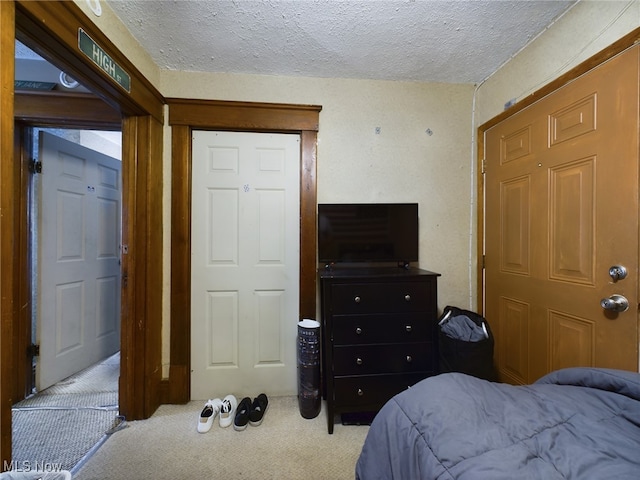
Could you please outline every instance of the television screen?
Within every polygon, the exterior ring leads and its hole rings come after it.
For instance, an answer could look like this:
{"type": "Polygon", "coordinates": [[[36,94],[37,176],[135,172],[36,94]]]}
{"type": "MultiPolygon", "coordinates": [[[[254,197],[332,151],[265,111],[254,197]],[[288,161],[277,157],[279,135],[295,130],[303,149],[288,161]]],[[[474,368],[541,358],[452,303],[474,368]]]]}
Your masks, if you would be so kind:
{"type": "Polygon", "coordinates": [[[418,203],[377,203],[373,204],[318,204],[318,245],[319,261],[323,263],[376,262],[399,262],[407,263],[418,260],[418,203]]]}

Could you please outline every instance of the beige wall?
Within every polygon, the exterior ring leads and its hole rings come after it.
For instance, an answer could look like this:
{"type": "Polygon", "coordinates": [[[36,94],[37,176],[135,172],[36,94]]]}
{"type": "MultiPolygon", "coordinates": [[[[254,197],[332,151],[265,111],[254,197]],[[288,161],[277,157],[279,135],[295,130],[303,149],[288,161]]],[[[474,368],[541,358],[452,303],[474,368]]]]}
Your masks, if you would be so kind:
{"type": "Polygon", "coordinates": [[[572,8],[532,42],[509,62],[487,79],[478,89],[476,100],[476,123],[480,125],[500,113],[504,108],[505,103],[513,99],[520,100],[605,48],[626,34],[640,26],[640,0],[581,0],[572,8]]]}
{"type": "Polygon", "coordinates": [[[439,284],[439,307],[449,304],[468,306],[470,301],[469,284],[469,233],[471,178],[469,169],[471,150],[470,112],[473,90],[473,85],[432,84],[335,79],[323,79],[246,75],[212,74],[162,71],[160,89],[165,96],[175,97],[321,105],[317,166],[318,202],[418,202],[420,214],[420,267],[441,273],[439,284]]]}
{"type": "MultiPolygon", "coordinates": [[[[440,310],[449,303],[471,309],[477,305],[475,256],[477,199],[475,195],[475,131],[479,125],[501,112],[507,100],[523,98],[640,25],[640,0],[621,1],[581,1],[510,61],[478,86],[464,85],[262,76],[160,71],[103,3],[103,15],[98,18],[88,10],[84,1],[75,1],[166,97],[173,97],[321,105],[318,157],[318,202],[418,201],[420,205],[420,267],[441,273],[438,300],[440,310]]],[[[166,374],[169,358],[169,319],[170,129],[165,127],[165,276],[163,358],[166,374]]]]}

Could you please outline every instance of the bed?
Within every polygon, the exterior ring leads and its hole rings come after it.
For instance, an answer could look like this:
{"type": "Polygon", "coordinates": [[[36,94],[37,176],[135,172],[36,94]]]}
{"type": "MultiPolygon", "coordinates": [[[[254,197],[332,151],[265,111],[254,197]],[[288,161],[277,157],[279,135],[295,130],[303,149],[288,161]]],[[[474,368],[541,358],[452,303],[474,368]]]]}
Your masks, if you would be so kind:
{"type": "Polygon", "coordinates": [[[372,423],[356,465],[356,480],[427,479],[539,479],[543,480],[564,479],[640,479],[640,373],[594,368],[570,368],[552,372],[531,385],[517,386],[491,382],[459,373],[448,373],[428,378],[392,398],[378,413],[372,423]]]}

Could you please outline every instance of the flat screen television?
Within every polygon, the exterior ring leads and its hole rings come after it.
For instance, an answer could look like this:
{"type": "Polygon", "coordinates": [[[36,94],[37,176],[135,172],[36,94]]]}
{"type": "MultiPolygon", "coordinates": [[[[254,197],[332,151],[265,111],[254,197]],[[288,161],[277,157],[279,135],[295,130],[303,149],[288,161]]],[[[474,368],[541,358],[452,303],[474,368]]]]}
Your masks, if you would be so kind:
{"type": "Polygon", "coordinates": [[[319,262],[327,264],[336,263],[360,263],[395,262],[406,265],[410,262],[418,261],[419,242],[418,237],[418,203],[351,203],[347,204],[318,204],[318,246],[319,262]]]}

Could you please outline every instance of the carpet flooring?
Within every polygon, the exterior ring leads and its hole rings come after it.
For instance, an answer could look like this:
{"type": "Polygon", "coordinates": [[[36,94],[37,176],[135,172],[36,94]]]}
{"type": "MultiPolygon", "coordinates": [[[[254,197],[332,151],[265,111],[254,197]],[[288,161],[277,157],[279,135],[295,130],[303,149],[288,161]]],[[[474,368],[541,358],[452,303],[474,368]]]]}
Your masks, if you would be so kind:
{"type": "Polygon", "coordinates": [[[118,416],[117,380],[119,373],[119,356],[111,361],[95,366],[86,371],[17,404],[13,409],[13,462],[47,463],[72,472],[74,480],[133,480],[151,478],[158,480],[206,479],[353,480],[356,462],[368,431],[368,426],[348,426],[336,423],[333,435],[327,434],[327,419],[325,405],[315,419],[305,419],[300,414],[297,397],[272,397],[262,425],[239,432],[230,427],[221,429],[217,418],[211,431],[205,434],[197,433],[196,428],[203,402],[193,402],[183,405],[163,405],[147,420],[125,422],[118,416]]]}
{"type": "Polygon", "coordinates": [[[60,469],[72,471],[81,464],[85,456],[111,432],[115,431],[121,424],[122,420],[118,414],[118,395],[119,355],[118,354],[14,405],[12,412],[13,433],[12,458],[15,469],[31,469],[35,468],[54,470],[60,469]]]}
{"type": "Polygon", "coordinates": [[[149,419],[127,422],[125,427],[115,433],[100,447],[74,476],[74,480],[131,480],[135,479],[174,480],[190,479],[251,480],[354,480],[355,466],[369,427],[336,424],[333,435],[327,434],[327,419],[324,404],[320,415],[313,420],[301,417],[296,396],[269,398],[270,404],[262,424],[257,427],[249,426],[243,431],[235,431],[233,427],[221,428],[217,418],[210,432],[202,434],[196,431],[199,414],[203,406],[201,402],[191,402],[185,405],[162,405],[149,419]]]}

